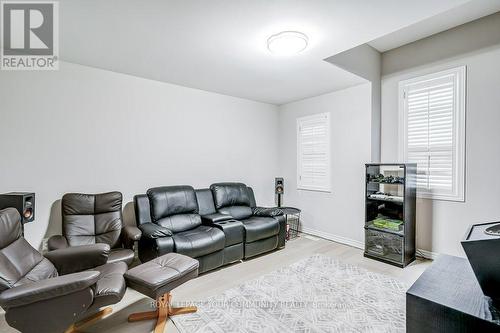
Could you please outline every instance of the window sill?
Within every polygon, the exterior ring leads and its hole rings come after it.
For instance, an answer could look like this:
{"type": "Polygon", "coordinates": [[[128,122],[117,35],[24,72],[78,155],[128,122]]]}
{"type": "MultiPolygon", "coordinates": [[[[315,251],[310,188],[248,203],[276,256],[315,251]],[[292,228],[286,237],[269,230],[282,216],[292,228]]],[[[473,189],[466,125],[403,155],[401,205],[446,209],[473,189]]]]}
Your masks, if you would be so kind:
{"type": "Polygon", "coordinates": [[[331,193],[331,189],[325,189],[313,188],[297,187],[297,190],[302,191],[319,192],[327,193],[331,193]]]}
{"type": "Polygon", "coordinates": [[[421,199],[423,199],[436,201],[440,201],[459,202],[465,202],[465,197],[463,196],[450,196],[442,195],[422,194],[418,194],[418,192],[416,198],[421,199]]]}

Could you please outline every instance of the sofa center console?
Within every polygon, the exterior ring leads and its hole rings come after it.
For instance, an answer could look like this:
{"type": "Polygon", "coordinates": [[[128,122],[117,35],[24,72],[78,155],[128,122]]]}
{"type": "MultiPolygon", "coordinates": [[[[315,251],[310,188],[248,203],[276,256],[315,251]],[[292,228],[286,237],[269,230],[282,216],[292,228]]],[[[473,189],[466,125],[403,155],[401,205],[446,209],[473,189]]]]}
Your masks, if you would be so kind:
{"type": "Polygon", "coordinates": [[[244,242],[244,227],[242,222],[235,220],[228,220],[226,221],[215,222],[213,225],[220,229],[224,232],[225,236],[225,245],[228,246],[238,244],[244,242]]]}

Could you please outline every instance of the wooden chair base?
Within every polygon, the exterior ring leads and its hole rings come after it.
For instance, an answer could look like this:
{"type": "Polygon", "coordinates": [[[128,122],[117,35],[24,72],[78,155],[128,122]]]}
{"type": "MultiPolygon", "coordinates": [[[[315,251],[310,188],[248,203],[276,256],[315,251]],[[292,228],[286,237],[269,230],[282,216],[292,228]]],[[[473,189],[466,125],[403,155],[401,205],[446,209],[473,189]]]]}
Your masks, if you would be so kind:
{"type": "Polygon", "coordinates": [[[128,322],[134,322],[138,321],[156,319],[157,321],[155,327],[154,333],[163,333],[169,316],[184,314],[193,313],[197,311],[197,306],[182,307],[178,308],[171,307],[171,297],[170,293],[166,293],[157,300],[157,310],[153,311],[144,312],[131,314],[128,318],[128,322]]]}
{"type": "Polygon", "coordinates": [[[82,329],[93,324],[112,312],[112,308],[110,307],[106,307],[95,314],[81,321],[70,326],[65,332],[66,333],[77,333],[82,329]]]}

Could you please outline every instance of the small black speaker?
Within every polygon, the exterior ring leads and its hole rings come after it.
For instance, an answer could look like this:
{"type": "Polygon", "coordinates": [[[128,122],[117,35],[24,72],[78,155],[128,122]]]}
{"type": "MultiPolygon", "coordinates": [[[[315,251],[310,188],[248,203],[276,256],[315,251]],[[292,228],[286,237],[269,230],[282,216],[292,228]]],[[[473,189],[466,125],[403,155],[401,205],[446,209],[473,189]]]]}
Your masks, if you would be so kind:
{"type": "Polygon", "coordinates": [[[280,207],[282,206],[282,197],[284,193],[284,179],[281,177],[276,177],[275,180],[275,201],[277,206],[280,207]]]}
{"type": "Polygon", "coordinates": [[[284,179],[279,177],[275,178],[275,194],[284,194],[284,179]]]}
{"type": "Polygon", "coordinates": [[[35,193],[17,192],[12,192],[4,194],[0,194],[0,209],[4,209],[10,207],[17,209],[21,216],[22,223],[34,222],[35,216],[35,193]]]}

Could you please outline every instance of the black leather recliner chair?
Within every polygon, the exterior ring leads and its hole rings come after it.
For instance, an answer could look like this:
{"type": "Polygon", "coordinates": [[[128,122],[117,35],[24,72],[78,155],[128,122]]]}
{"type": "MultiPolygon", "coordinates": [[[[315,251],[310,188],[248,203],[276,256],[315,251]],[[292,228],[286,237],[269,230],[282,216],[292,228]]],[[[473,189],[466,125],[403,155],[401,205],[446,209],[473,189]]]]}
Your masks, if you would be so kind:
{"type": "Polygon", "coordinates": [[[139,257],[141,261],[145,262],[170,252],[174,252],[186,255],[196,259],[200,262],[199,273],[219,267],[223,264],[223,251],[225,244],[224,232],[218,228],[208,225],[203,225],[198,209],[198,205],[194,189],[190,186],[169,186],[149,189],[146,195],[138,195],[134,197],[138,227],[142,232],[142,236],[139,242],[139,257]]]}
{"type": "Polygon", "coordinates": [[[278,208],[265,208],[256,206],[253,190],[242,183],[215,183],[210,186],[213,196],[216,209],[218,213],[229,216],[234,219],[242,222],[245,230],[245,242],[244,257],[249,258],[285,246],[286,222],[282,211],[278,208]]]}
{"type": "Polygon", "coordinates": [[[63,196],[61,203],[63,235],[56,235],[49,238],[48,243],[48,247],[49,251],[82,245],[100,243],[107,244],[112,248],[107,262],[115,262],[122,261],[129,265],[133,262],[134,256],[133,246],[135,241],[140,239],[141,231],[135,226],[124,226],[122,215],[122,195],[119,191],[99,194],[90,194],[70,193],[63,196]]]}
{"type": "Polygon", "coordinates": [[[8,324],[21,332],[36,333],[76,332],[85,323],[73,324],[92,315],[98,316],[110,312],[110,308],[100,311],[102,307],[117,303],[122,299],[126,289],[125,281],[123,276],[128,267],[124,262],[106,263],[111,248],[106,244],[97,244],[78,246],[51,251],[44,257],[29,244],[22,236],[21,217],[15,208],[9,208],[0,211],[0,305],[6,312],[5,318],[8,324]]]}

